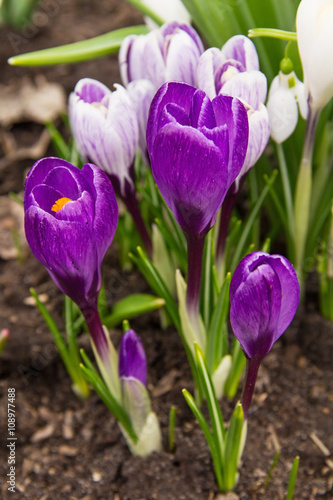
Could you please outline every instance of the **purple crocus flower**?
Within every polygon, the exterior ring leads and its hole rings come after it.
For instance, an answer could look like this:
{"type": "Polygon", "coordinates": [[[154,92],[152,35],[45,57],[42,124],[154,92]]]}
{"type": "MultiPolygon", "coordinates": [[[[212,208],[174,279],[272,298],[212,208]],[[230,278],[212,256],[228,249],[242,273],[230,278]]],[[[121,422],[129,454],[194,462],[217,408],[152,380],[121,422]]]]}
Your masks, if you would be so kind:
{"type": "MultiPolygon", "coordinates": [[[[133,102],[127,90],[120,85],[115,85],[116,89],[114,93],[99,81],[86,78],[79,81],[69,99],[69,117],[74,139],[80,154],[84,160],[90,160],[107,173],[118,196],[122,198],[135,223],[148,252],[151,253],[151,240],[141,216],[135,193],[134,164],[139,142],[139,123],[146,119],[144,107],[148,107],[145,99],[142,105],[142,111],[138,104],[133,102]]],[[[140,146],[143,147],[141,138],[140,146]]]]}
{"type": "Polygon", "coordinates": [[[141,340],[132,329],[126,331],[122,338],[119,350],[119,378],[134,378],[140,381],[145,387],[147,378],[147,364],[145,352],[141,340]]]}
{"type": "Polygon", "coordinates": [[[257,373],[262,360],[270,350],[275,342],[289,326],[295,314],[299,301],[300,289],[295,270],[287,259],[280,255],[272,255],[259,251],[248,255],[240,262],[233,275],[230,287],[230,299],[231,303],[230,318],[232,329],[247,359],[247,378],[242,401],[245,416],[250,405],[257,373]]]}
{"type": "Polygon", "coordinates": [[[97,310],[97,300],[102,281],[101,272],[102,264],[105,254],[113,239],[118,221],[118,208],[113,188],[107,176],[96,165],[86,164],[81,170],[66,161],[58,158],[50,157],[37,161],[28,174],[25,185],[24,201],[26,238],[35,257],[45,266],[56,285],[78,305],[85,317],[92,334],[94,342],[101,356],[106,355],[108,348],[97,310]]]}
{"type": "Polygon", "coordinates": [[[177,221],[187,235],[199,235],[207,233],[214,223],[217,211],[220,207],[227,190],[234,181],[242,167],[247,147],[248,135],[247,111],[239,100],[228,96],[221,95],[211,101],[204,92],[186,84],[171,82],[163,85],[152,100],[147,128],[147,146],[151,161],[153,175],[162,195],[175,215],[177,221]]]}
{"type": "Polygon", "coordinates": [[[163,85],[153,99],[147,124],[147,145],[152,167],[152,173],[164,199],[173,212],[177,221],[186,234],[188,243],[188,281],[187,304],[197,310],[200,283],[202,252],[205,236],[215,222],[216,214],[222,203],[228,189],[235,180],[242,167],[247,149],[248,135],[248,122],[246,109],[237,98],[221,95],[211,101],[204,92],[184,83],[169,82],[163,85]]]}
{"type": "Polygon", "coordinates": [[[121,75],[123,83],[127,86],[130,81],[141,79],[147,79],[152,82],[156,90],[167,81],[178,81],[188,83],[193,85],[195,77],[195,69],[199,58],[204,49],[200,38],[196,31],[188,24],[174,21],[167,23],[145,35],[131,35],[125,38],[121,46],[119,53],[119,62],[121,75]]]}

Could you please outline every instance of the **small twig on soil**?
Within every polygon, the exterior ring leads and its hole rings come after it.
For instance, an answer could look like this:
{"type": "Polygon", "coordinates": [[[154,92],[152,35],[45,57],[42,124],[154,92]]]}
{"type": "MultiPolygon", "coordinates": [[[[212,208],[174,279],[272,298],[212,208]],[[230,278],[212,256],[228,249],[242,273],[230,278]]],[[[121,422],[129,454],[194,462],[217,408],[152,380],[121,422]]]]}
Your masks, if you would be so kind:
{"type": "Polygon", "coordinates": [[[331,455],[331,453],[330,451],[318,437],[313,431],[309,436],[315,444],[323,454],[323,455],[327,457],[331,455]]]}

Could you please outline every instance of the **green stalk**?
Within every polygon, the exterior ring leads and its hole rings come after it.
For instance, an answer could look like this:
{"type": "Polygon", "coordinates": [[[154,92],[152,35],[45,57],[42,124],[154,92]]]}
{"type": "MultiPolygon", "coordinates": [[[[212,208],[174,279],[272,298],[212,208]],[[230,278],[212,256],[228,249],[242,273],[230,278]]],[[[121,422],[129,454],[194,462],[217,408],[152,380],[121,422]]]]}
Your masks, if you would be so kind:
{"type": "Polygon", "coordinates": [[[304,273],[303,264],[306,241],[308,233],[312,187],[312,163],[315,134],[317,124],[319,116],[320,110],[312,110],[310,103],[305,135],[301,162],[296,186],[294,212],[295,220],[295,258],[296,270],[302,289],[303,277],[304,273]]]}

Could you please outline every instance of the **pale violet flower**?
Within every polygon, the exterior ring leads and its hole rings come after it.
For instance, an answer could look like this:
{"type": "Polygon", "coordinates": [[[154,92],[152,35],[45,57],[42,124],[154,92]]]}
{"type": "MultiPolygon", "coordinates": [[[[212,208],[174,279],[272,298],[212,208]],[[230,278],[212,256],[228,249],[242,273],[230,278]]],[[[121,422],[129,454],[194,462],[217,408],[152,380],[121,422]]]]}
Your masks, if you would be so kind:
{"type": "Polygon", "coordinates": [[[314,110],[319,110],[324,107],[333,96],[333,60],[332,56],[333,38],[333,4],[332,0],[302,0],[299,5],[296,18],[297,38],[299,51],[302,63],[306,96],[311,95],[311,108],[314,110]]]}
{"type": "Polygon", "coordinates": [[[141,153],[143,159],[148,166],[149,160],[147,151],[146,136],[146,132],[149,110],[151,102],[155,94],[155,89],[153,84],[148,80],[134,80],[128,84],[127,91],[133,103],[136,113],[139,129],[139,146],[141,153]]]}
{"type": "MultiPolygon", "coordinates": [[[[190,14],[186,9],[181,0],[142,0],[142,3],[150,9],[157,14],[166,22],[174,21],[183,22],[190,24],[191,20],[190,14]]],[[[145,23],[149,28],[153,29],[158,27],[156,23],[151,19],[145,15],[145,23]]]]}
{"type": "Polygon", "coordinates": [[[306,119],[308,112],[308,107],[304,85],[297,77],[294,71],[286,74],[281,71],[273,80],[270,88],[268,97],[267,108],[269,115],[271,131],[271,136],[275,142],[280,143],[284,141],[293,133],[298,121],[298,107],[302,117],[306,119]]]}
{"type": "Polygon", "coordinates": [[[170,81],[184,82],[194,86],[195,74],[195,70],[200,56],[204,49],[200,38],[196,31],[190,25],[174,21],[167,23],[145,35],[130,35],[123,40],[119,53],[119,62],[121,77],[125,87],[132,81],[140,79],[147,79],[152,82],[156,92],[163,83],[170,81]]]}
{"type": "Polygon", "coordinates": [[[270,132],[268,113],[264,104],[267,93],[267,81],[265,75],[259,71],[259,61],[255,46],[250,39],[242,35],[238,35],[229,39],[221,49],[211,48],[205,51],[200,57],[196,73],[196,86],[205,91],[211,99],[220,94],[226,94],[240,99],[247,110],[249,123],[249,143],[243,167],[236,182],[236,189],[240,180],[258,160],[267,144],[270,132]]]}
{"type": "Polygon", "coordinates": [[[83,159],[92,161],[109,175],[113,183],[114,188],[121,196],[125,196],[129,191],[134,192],[133,167],[139,141],[139,130],[135,107],[126,89],[120,85],[115,85],[116,90],[112,91],[102,83],[92,79],[86,78],[79,81],[69,99],[69,118],[73,136],[79,152],[83,159]]]}

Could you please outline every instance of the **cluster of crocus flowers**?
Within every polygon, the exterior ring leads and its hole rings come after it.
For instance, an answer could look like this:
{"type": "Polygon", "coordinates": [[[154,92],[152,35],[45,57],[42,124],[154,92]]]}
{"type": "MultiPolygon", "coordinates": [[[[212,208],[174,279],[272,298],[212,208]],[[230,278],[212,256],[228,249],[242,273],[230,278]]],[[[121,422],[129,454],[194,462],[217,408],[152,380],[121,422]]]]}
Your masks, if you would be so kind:
{"type": "Polygon", "coordinates": [[[104,380],[111,394],[126,411],[138,438],[137,443],[133,443],[128,435],[123,431],[134,454],[145,455],[161,447],[159,424],[156,415],[152,412],[148,393],[146,389],[147,367],[145,354],[140,340],[132,330],[128,330],[123,337],[120,348],[119,359],[106,329],[102,326],[97,305],[98,296],[102,282],[102,265],[106,252],[114,237],[118,219],[118,208],[112,184],[105,173],[98,167],[92,164],[85,164],[81,170],[66,161],[52,157],[39,160],[31,169],[26,180],[24,201],[26,237],[33,254],[45,266],[56,285],[78,305],[86,321],[91,336],[94,352],[104,380]]]}
{"type": "Polygon", "coordinates": [[[216,253],[216,261],[219,274],[223,274],[221,270],[224,264],[224,254],[226,238],[228,233],[230,219],[238,191],[246,175],[255,164],[265,149],[270,135],[270,127],[268,113],[264,104],[267,92],[267,81],[265,76],[259,69],[259,60],[255,46],[250,39],[242,35],[238,35],[229,39],[221,49],[213,47],[208,49],[201,55],[196,71],[196,83],[199,88],[204,90],[211,99],[221,94],[226,94],[240,99],[245,107],[248,115],[249,131],[248,145],[245,158],[241,170],[228,191],[223,204],[216,253]]]}
{"type": "Polygon", "coordinates": [[[287,259],[280,255],[272,255],[259,251],[247,255],[239,264],[232,277],[230,288],[230,320],[233,331],[247,359],[247,374],[243,393],[241,401],[246,419],[251,402],[258,370],[263,359],[271,349],[273,345],[284,332],[292,321],[298,306],[300,295],[300,288],[295,270],[287,259]]]}
{"type": "Polygon", "coordinates": [[[246,109],[239,99],[228,96],[219,95],[211,101],[203,91],[184,83],[169,82],[163,85],[154,97],[150,110],[147,129],[147,144],[154,178],[160,191],[186,236],[188,245],[188,275],[186,303],[189,312],[192,317],[198,316],[201,276],[202,254],[205,237],[215,222],[216,214],[222,203],[227,191],[241,170],[247,150],[248,136],[248,121],[246,109]]]}
{"type": "MultiPolygon", "coordinates": [[[[86,161],[91,161],[107,173],[117,194],[124,202],[133,218],[147,251],[151,253],[151,240],[139,211],[135,193],[134,162],[139,145],[140,135],[139,123],[146,120],[147,110],[146,100],[142,97],[142,105],[135,105],[128,91],[120,85],[116,85],[116,89],[113,93],[108,87],[96,80],[86,78],[79,81],[69,99],[69,119],[74,139],[81,157],[86,161]],[[145,118],[140,118],[141,109],[145,118]]],[[[136,94],[141,90],[141,94],[150,91],[150,98],[152,93],[146,86],[131,90],[136,94]]]]}

